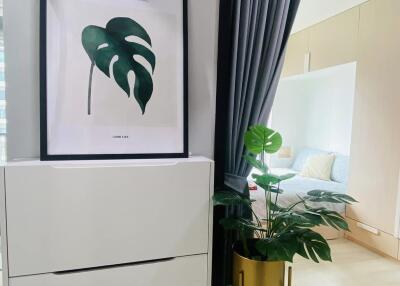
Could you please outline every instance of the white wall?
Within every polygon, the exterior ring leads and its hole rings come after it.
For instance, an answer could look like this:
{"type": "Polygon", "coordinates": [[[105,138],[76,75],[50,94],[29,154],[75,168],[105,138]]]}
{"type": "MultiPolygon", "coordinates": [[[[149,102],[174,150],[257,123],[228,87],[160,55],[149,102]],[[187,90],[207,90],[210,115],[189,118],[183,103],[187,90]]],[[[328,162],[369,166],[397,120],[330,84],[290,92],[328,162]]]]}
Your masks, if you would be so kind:
{"type": "Polygon", "coordinates": [[[219,0],[189,0],[189,102],[189,150],[195,155],[202,155],[212,159],[214,155],[215,108],[217,69],[218,35],[219,5],[219,0]]]}
{"type": "MultiPolygon", "coordinates": [[[[340,153],[345,155],[349,155],[350,151],[352,124],[356,76],[356,62],[298,76],[282,79],[279,85],[274,105],[272,111],[271,127],[281,133],[284,139],[284,145],[292,147],[295,153],[305,147],[310,147],[340,153]]],[[[272,157],[271,165],[277,167],[285,167],[291,163],[289,160],[284,161],[277,159],[277,155],[272,157]]]]}
{"type": "MultiPolygon", "coordinates": [[[[5,42],[6,86],[7,105],[8,159],[31,158],[39,157],[40,152],[39,117],[39,0],[4,0],[4,24],[5,42]]],[[[218,23],[218,9],[219,1],[213,0],[189,0],[189,143],[189,151],[195,155],[202,155],[212,158],[214,141],[215,103],[217,51],[218,23]]]]}
{"type": "Polygon", "coordinates": [[[5,73],[6,85],[7,115],[7,127],[8,137],[7,152],[9,158],[32,157],[39,157],[39,143],[40,139],[39,128],[39,0],[4,0],[4,27],[5,49],[5,73]]]}

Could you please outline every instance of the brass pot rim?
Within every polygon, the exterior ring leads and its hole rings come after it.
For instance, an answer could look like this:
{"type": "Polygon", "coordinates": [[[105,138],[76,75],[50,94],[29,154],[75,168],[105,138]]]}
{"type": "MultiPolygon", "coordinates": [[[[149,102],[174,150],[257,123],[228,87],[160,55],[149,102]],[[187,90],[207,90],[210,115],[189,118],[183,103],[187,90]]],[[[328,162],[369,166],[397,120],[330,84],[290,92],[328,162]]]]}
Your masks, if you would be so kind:
{"type": "Polygon", "coordinates": [[[241,255],[235,250],[233,250],[234,254],[235,255],[239,257],[239,258],[244,260],[247,261],[255,263],[259,263],[272,264],[285,264],[285,261],[263,261],[251,259],[241,255]]]}
{"type": "MultiPolygon", "coordinates": [[[[237,246],[243,242],[239,240],[233,243],[232,248],[234,255],[236,255],[240,258],[250,262],[257,263],[274,264],[284,264],[287,262],[285,261],[263,261],[251,259],[244,256],[240,254],[239,253],[237,250],[237,246]]],[[[251,239],[248,240],[250,241],[258,241],[261,239],[255,238],[251,239]]]]}

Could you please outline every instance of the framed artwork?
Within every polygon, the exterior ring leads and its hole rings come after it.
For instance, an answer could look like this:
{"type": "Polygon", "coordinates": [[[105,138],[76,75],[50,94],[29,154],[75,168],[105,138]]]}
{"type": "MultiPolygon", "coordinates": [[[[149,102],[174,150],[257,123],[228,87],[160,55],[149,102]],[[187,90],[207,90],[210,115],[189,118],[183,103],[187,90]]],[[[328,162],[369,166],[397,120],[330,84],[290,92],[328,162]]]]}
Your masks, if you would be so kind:
{"type": "Polygon", "coordinates": [[[179,158],[188,156],[188,102],[187,21],[187,0],[41,0],[41,160],[72,160],[150,158],[179,158]]]}

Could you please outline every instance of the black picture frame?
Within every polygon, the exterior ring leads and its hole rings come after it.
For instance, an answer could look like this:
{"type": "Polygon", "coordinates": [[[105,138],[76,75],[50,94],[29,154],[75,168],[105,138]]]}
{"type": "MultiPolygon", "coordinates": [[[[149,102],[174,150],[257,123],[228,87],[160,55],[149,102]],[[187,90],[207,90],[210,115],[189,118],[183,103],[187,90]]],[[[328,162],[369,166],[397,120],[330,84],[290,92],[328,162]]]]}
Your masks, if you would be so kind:
{"type": "Polygon", "coordinates": [[[132,159],[157,159],[180,158],[189,158],[188,141],[188,95],[189,91],[188,80],[188,5],[187,0],[182,0],[183,13],[183,99],[183,153],[160,153],[138,154],[72,154],[54,155],[48,154],[47,113],[47,0],[40,0],[40,161],[83,160],[109,160],[132,159]]]}

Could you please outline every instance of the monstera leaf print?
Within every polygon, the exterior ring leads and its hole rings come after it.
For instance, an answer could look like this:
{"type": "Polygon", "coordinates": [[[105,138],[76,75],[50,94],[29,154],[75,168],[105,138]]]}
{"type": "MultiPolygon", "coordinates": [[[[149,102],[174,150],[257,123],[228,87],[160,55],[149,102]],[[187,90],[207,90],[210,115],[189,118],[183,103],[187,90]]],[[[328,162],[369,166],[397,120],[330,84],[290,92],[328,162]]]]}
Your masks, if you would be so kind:
{"type": "Polygon", "coordinates": [[[152,47],[152,43],[150,37],[144,28],[132,19],[119,17],[112,19],[107,23],[106,28],[92,25],[86,27],[82,33],[82,43],[91,61],[88,96],[88,114],[91,115],[91,107],[92,79],[95,66],[111,79],[110,70],[111,68],[114,79],[120,88],[130,97],[131,89],[128,79],[128,72],[133,71],[135,75],[135,80],[133,90],[134,96],[144,115],[146,106],[152,95],[153,91],[153,83],[152,76],[154,73],[156,62],[156,58],[153,52],[146,46],[137,42],[128,41],[126,37],[134,36],[142,40],[152,47]],[[140,63],[134,57],[140,56],[146,60],[151,66],[151,73],[140,63]]]}

